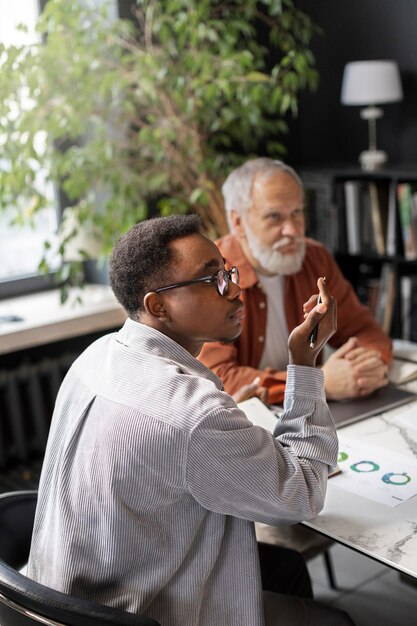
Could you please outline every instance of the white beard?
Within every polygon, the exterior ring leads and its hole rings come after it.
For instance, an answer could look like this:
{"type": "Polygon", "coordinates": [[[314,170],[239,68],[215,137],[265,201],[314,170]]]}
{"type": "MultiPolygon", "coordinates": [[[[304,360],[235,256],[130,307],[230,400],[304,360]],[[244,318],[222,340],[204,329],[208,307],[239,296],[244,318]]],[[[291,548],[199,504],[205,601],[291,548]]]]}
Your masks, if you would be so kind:
{"type": "Polygon", "coordinates": [[[245,227],[245,232],[248,244],[252,254],[259,263],[262,268],[271,274],[275,274],[288,275],[296,273],[301,269],[305,255],[305,242],[303,237],[298,237],[294,239],[287,237],[279,241],[271,247],[265,247],[260,244],[249,228],[245,227]],[[293,254],[282,254],[278,249],[293,242],[295,240],[298,246],[297,252],[293,254]]]}

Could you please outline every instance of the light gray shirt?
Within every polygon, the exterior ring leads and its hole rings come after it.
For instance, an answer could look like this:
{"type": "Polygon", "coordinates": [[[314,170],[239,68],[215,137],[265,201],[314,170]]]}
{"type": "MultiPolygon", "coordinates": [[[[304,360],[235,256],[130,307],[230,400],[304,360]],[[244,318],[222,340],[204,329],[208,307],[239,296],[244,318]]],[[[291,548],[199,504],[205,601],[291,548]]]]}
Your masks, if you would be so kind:
{"type": "Polygon", "coordinates": [[[267,319],[264,344],[264,348],[261,359],[258,365],[258,369],[262,370],[268,367],[281,371],[285,371],[289,361],[288,346],[288,339],[289,335],[284,306],[284,283],[285,277],[281,275],[268,276],[258,273],[257,275],[267,299],[267,319]]]}
{"type": "Polygon", "coordinates": [[[75,362],[65,378],[57,397],[43,469],[27,576],[55,589],[152,617],[167,626],[260,626],[264,624],[260,575],[253,520],[275,525],[315,517],[323,506],[328,470],[337,463],[337,436],[325,401],[322,372],[316,368],[289,366],[285,406],[287,410],[277,424],[275,436],[260,427],[253,426],[222,388],[221,381],[184,349],[160,332],[128,319],[120,331],[95,341],[75,362]]]}

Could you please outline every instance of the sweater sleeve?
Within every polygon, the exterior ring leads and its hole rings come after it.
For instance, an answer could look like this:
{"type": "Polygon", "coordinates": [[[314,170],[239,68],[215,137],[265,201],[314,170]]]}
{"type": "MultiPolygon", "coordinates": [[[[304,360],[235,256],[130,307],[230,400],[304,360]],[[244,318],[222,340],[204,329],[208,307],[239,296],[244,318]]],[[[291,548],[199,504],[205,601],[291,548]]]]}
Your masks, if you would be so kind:
{"type": "Polygon", "coordinates": [[[262,370],[239,363],[238,350],[235,344],[225,344],[218,342],[214,342],[205,344],[198,358],[222,380],[225,390],[231,395],[237,392],[243,385],[252,383],[255,378],[259,377],[261,385],[268,389],[268,403],[283,405],[287,375],[286,371],[278,371],[271,368],[266,368],[262,370]]]}
{"type": "Polygon", "coordinates": [[[362,346],[379,351],[385,363],[390,364],[392,356],[392,341],[384,332],[373,316],[369,308],[360,302],[352,286],[344,277],[336,262],[326,249],[322,247],[322,254],[326,255],[326,265],[328,265],[331,276],[330,288],[337,302],[338,311],[337,318],[337,330],[329,343],[332,347],[337,348],[343,345],[351,337],[357,337],[362,346]]]}

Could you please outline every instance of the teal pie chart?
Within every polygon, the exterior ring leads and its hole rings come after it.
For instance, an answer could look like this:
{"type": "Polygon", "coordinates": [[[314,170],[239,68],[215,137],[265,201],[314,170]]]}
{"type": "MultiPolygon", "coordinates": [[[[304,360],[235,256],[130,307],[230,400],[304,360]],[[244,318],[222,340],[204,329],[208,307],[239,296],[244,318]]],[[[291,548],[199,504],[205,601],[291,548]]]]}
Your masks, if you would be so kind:
{"type": "Polygon", "coordinates": [[[399,486],[408,484],[411,480],[411,478],[406,472],[400,473],[396,473],[392,472],[386,474],[382,477],[382,481],[388,484],[399,486]]]}
{"type": "Polygon", "coordinates": [[[353,471],[360,473],[368,473],[377,471],[380,467],[378,464],[372,461],[366,460],[362,460],[350,466],[353,471]]]}

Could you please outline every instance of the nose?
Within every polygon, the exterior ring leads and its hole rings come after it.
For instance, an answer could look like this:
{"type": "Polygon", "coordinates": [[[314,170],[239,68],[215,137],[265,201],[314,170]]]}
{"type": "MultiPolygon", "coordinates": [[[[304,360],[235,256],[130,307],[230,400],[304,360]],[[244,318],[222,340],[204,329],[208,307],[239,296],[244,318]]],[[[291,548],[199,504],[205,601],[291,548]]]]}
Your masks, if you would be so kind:
{"type": "Polygon", "coordinates": [[[283,236],[286,236],[295,237],[300,235],[300,227],[298,223],[290,216],[283,222],[281,232],[283,236]]]}
{"type": "Polygon", "coordinates": [[[235,299],[239,298],[241,294],[241,290],[240,286],[235,283],[231,281],[229,281],[229,287],[227,292],[226,297],[229,301],[233,301],[235,299]]]}

